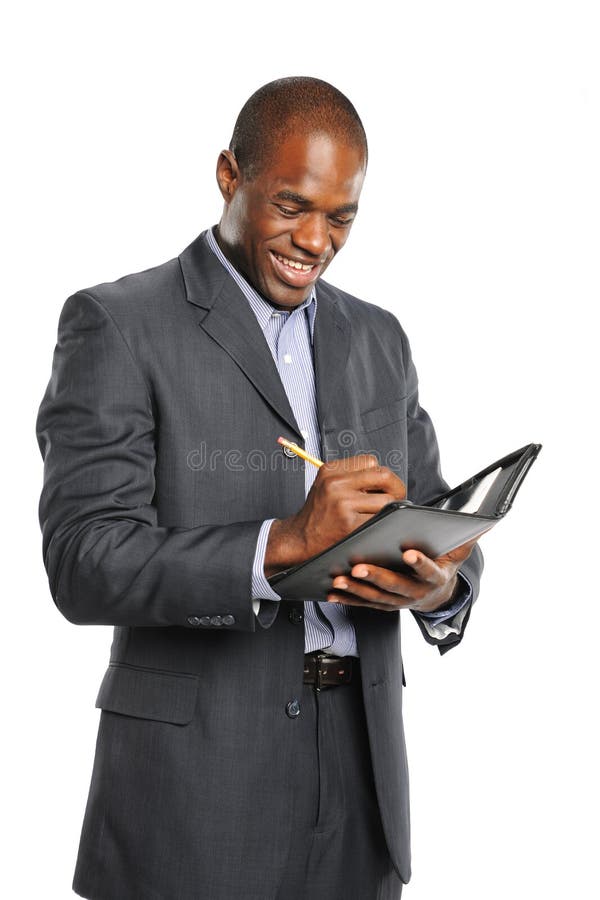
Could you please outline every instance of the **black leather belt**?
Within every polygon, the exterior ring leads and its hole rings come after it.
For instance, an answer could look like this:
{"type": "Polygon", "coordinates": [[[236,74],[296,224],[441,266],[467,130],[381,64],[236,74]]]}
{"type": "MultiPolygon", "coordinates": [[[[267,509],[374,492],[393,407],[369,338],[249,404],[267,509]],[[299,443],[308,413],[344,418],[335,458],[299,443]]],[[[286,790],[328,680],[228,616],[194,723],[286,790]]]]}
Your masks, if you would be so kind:
{"type": "Polygon", "coordinates": [[[304,655],[304,672],[303,683],[315,685],[317,692],[322,689],[351,683],[358,670],[358,658],[349,656],[341,657],[329,656],[320,650],[304,655]]]}

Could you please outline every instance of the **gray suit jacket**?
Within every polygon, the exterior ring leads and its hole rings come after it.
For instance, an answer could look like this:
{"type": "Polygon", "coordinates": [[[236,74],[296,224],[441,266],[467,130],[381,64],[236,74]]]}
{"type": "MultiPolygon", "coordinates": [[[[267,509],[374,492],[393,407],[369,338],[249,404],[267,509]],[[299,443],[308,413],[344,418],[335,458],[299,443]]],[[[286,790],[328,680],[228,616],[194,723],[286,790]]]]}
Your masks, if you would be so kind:
{"type": "MultiPolygon", "coordinates": [[[[44,560],[57,608],[73,623],[116,625],[110,661],[96,704],[102,709],[95,762],[75,878],[75,890],[93,898],[193,900],[200,885],[211,900],[246,896],[246,867],[259,865],[278,884],[291,828],[287,796],[295,788],[294,723],[286,714],[286,703],[301,693],[304,641],[300,603],[263,603],[258,622],[251,605],[251,570],[261,520],[293,514],[304,504],[304,465],[282,454],[275,441],[280,433],[302,445],[303,440],[260,327],[242,293],[199,237],[181,256],[157,268],[74,294],[62,310],[51,378],[38,415],[38,439],[46,467],[40,506],[44,560]],[[273,814],[263,815],[266,797],[273,814]]],[[[417,503],[443,490],[434,427],[418,403],[417,379],[405,334],[392,314],[320,281],[314,345],[319,427],[326,459],[372,450],[407,483],[409,497],[417,503]]],[[[385,834],[393,862],[404,881],[410,876],[408,785],[402,718],[402,670],[399,615],[353,607],[375,779],[385,834]]],[[[477,550],[462,568],[477,592],[482,558],[477,550]]],[[[442,653],[460,639],[453,635],[440,646],[442,653]]]]}

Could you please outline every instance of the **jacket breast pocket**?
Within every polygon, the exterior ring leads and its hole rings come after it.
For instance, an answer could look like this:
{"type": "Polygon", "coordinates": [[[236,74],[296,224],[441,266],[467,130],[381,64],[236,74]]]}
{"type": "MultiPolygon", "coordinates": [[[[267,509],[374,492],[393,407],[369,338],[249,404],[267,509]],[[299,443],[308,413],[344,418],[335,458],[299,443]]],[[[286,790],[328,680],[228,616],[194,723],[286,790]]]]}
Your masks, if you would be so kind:
{"type": "Polygon", "coordinates": [[[361,412],[360,416],[363,433],[370,433],[400,422],[406,418],[406,397],[396,399],[377,407],[361,412]]]}
{"type": "Polygon", "coordinates": [[[122,715],[180,725],[186,725],[192,720],[196,704],[198,688],[198,680],[196,676],[182,673],[169,672],[119,663],[110,663],[103,679],[96,702],[96,708],[122,715]]]}

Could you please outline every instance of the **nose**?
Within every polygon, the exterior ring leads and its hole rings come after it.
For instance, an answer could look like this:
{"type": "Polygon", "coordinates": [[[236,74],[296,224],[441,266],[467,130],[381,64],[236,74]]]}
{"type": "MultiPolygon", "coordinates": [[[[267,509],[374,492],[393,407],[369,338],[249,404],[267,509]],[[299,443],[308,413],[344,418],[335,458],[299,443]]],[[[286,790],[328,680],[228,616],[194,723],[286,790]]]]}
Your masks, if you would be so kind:
{"type": "Polygon", "coordinates": [[[317,257],[324,257],[331,248],[331,243],[328,225],[326,218],[319,214],[314,212],[302,216],[293,232],[292,237],[294,245],[311,255],[317,257]]]}

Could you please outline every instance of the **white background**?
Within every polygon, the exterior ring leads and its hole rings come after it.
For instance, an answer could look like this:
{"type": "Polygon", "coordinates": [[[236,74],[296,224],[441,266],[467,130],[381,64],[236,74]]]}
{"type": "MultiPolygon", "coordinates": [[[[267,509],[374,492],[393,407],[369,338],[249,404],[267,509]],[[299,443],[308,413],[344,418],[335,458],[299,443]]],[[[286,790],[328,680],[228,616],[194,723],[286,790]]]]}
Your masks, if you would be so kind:
{"type": "Polygon", "coordinates": [[[329,280],[396,313],[411,338],[424,404],[436,422],[447,480],[456,483],[505,453],[533,440],[545,445],[508,519],[482,541],[487,563],[481,593],[462,646],[443,658],[423,641],[409,615],[405,623],[406,711],[413,808],[413,877],[406,899],[597,898],[598,806],[597,679],[598,569],[591,510],[597,506],[598,471],[596,374],[600,184],[598,29],[592,3],[524,0],[346,4],[222,3],[93,2],[57,2],[22,3],[4,21],[1,52],[3,89],[3,378],[3,665],[2,812],[8,826],[0,888],[6,898],[68,898],[99,716],[93,704],[108,656],[110,630],[69,625],[53,607],[42,564],[36,509],[43,469],[34,436],[34,420],[50,371],[58,314],[67,295],[78,289],[154,265],[177,254],[221,213],[213,169],[243,101],[262,83],[287,74],[309,74],[329,79],[349,95],[363,117],[370,142],[370,166],[359,217],[347,247],[328,273],[329,280]]]}

